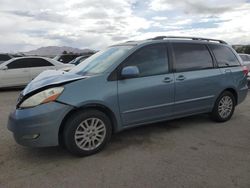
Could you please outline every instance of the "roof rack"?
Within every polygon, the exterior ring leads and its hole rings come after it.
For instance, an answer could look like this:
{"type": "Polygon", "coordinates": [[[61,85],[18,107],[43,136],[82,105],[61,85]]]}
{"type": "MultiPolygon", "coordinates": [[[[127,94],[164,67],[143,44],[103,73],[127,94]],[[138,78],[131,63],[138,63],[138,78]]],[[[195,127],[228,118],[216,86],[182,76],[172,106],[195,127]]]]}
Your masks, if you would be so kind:
{"type": "Polygon", "coordinates": [[[155,37],[148,40],[157,40],[172,39],[186,39],[195,40],[204,41],[211,42],[209,41],[214,42],[218,42],[222,44],[227,44],[226,42],[222,40],[212,39],[206,38],[190,37],[173,36],[172,36],[159,36],[155,37]]]}

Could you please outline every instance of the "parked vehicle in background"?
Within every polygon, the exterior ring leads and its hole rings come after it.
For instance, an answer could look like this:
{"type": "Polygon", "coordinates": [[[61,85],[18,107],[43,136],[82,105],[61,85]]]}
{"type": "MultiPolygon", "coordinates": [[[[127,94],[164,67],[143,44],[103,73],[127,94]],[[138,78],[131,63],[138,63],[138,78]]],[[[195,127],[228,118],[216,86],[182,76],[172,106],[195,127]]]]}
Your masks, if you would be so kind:
{"type": "Polygon", "coordinates": [[[63,55],[58,55],[55,57],[53,59],[60,62],[65,64],[68,63],[76,58],[80,56],[81,55],[71,54],[61,54],[63,55]]]}
{"type": "Polygon", "coordinates": [[[11,59],[12,58],[14,57],[9,54],[0,54],[0,64],[11,59]]]}
{"type": "Polygon", "coordinates": [[[80,56],[69,62],[69,64],[79,65],[77,64],[79,64],[83,61],[91,56],[93,54],[89,54],[89,55],[80,56]]]}
{"type": "Polygon", "coordinates": [[[64,64],[49,58],[41,57],[20,57],[18,58],[13,58],[1,64],[0,65],[0,88],[11,87],[18,87],[27,85],[30,81],[36,77],[37,75],[46,70],[55,70],[64,68],[73,67],[73,65],[64,64]]]}
{"type": "Polygon", "coordinates": [[[250,69],[250,55],[248,54],[239,54],[239,56],[240,56],[242,60],[244,65],[248,67],[249,71],[250,69]]]}
{"type": "MultiPolygon", "coordinates": [[[[248,54],[239,54],[239,56],[240,56],[242,60],[244,65],[248,67],[248,70],[250,70],[250,55],[248,54]]],[[[250,73],[248,73],[248,86],[250,89],[250,73]]]]}
{"type": "Polygon", "coordinates": [[[10,55],[14,57],[12,58],[22,57],[26,56],[25,55],[21,53],[15,53],[17,54],[12,54],[10,55]]]}
{"type": "Polygon", "coordinates": [[[196,114],[209,113],[213,120],[220,122],[228,121],[232,117],[236,105],[240,104],[247,97],[247,68],[241,65],[241,59],[233,49],[222,40],[180,37],[157,37],[152,39],[141,41],[128,42],[112,46],[95,54],[74,68],[70,72],[50,71],[44,72],[34,79],[20,94],[15,111],[10,114],[8,127],[14,134],[15,140],[22,145],[36,147],[55,146],[61,144],[72,153],[80,156],[91,155],[103,149],[113,133],[129,128],[145,124],[179,118],[196,114]]]}

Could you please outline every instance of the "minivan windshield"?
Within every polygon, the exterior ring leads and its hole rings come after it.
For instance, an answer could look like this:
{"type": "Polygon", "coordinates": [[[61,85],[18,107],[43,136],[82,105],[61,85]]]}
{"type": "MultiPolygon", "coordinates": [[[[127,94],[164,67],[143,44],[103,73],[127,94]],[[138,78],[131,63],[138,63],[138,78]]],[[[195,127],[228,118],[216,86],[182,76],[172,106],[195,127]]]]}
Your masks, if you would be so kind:
{"type": "Polygon", "coordinates": [[[114,63],[120,58],[128,52],[133,46],[114,46],[98,52],[87,59],[72,69],[70,72],[82,75],[90,75],[97,74],[101,73],[105,71],[114,63]]]}

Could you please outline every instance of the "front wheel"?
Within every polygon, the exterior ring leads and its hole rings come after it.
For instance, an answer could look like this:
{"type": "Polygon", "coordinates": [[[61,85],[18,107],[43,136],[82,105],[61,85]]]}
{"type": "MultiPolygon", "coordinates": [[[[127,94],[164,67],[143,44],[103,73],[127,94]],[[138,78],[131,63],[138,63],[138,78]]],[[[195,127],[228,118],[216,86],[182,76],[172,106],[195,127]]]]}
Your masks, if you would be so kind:
{"type": "Polygon", "coordinates": [[[234,112],[235,106],[236,104],[234,95],[230,92],[229,91],[225,91],[219,96],[215,103],[213,110],[211,114],[212,119],[218,122],[224,122],[229,120],[232,116],[234,112]]]}
{"type": "Polygon", "coordinates": [[[63,134],[64,143],[68,151],[69,151],[73,154],[80,156],[85,156],[90,155],[96,153],[102,149],[110,139],[112,131],[111,123],[108,117],[103,113],[99,111],[95,110],[86,111],[78,112],[70,117],[67,121],[64,129],[63,134]]]}

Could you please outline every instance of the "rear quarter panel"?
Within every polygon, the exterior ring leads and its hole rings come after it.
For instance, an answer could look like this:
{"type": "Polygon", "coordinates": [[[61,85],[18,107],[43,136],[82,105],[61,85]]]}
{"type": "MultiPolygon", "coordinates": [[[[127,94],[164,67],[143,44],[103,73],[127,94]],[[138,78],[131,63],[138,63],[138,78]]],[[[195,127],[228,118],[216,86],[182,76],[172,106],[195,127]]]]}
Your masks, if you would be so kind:
{"type": "Polygon", "coordinates": [[[222,74],[223,75],[222,80],[218,81],[221,83],[221,92],[217,94],[217,98],[224,90],[229,89],[233,89],[237,94],[237,104],[239,104],[246,98],[248,90],[247,81],[247,77],[243,74],[242,67],[240,66],[235,66],[237,67],[232,67],[220,68],[220,70],[222,74]],[[225,73],[226,68],[227,69],[229,69],[232,71],[229,73],[225,73]]]}
{"type": "Polygon", "coordinates": [[[242,67],[232,67],[231,72],[233,80],[232,82],[234,86],[236,89],[238,95],[238,99],[237,103],[239,104],[244,101],[245,97],[246,98],[248,91],[247,78],[248,77],[243,74],[242,67]]]}

